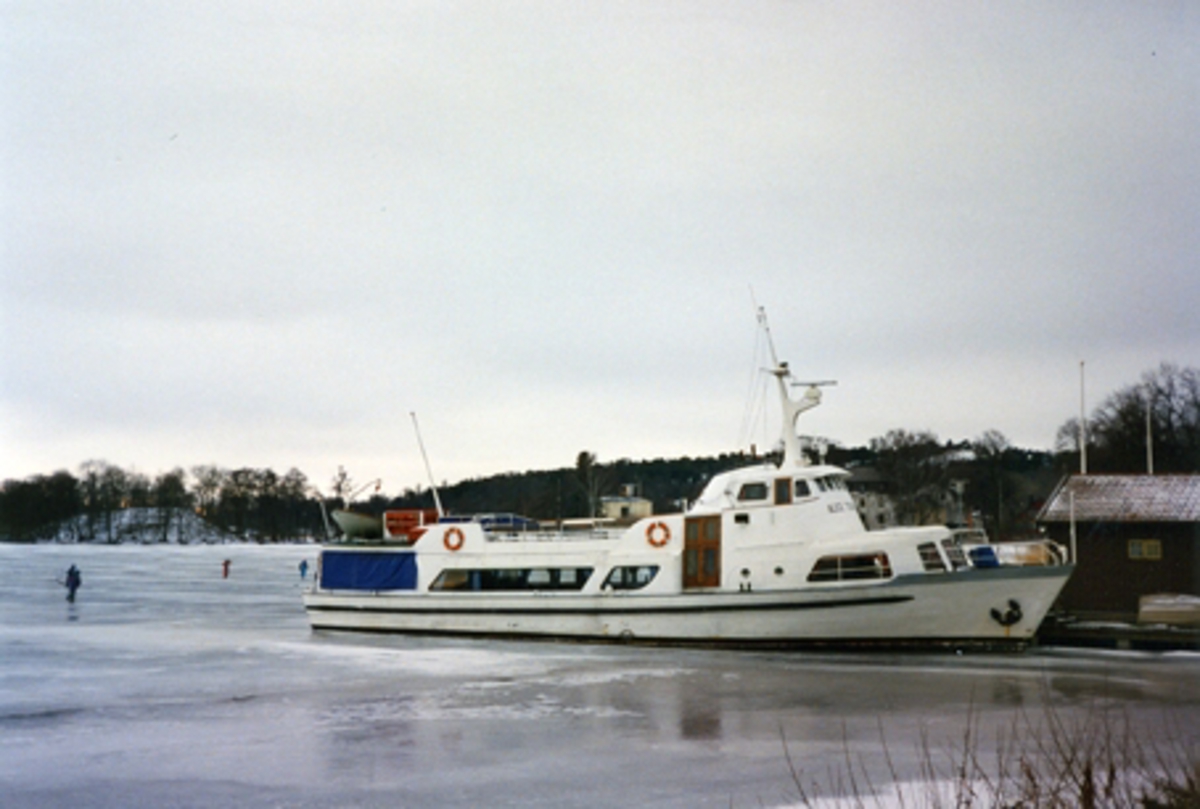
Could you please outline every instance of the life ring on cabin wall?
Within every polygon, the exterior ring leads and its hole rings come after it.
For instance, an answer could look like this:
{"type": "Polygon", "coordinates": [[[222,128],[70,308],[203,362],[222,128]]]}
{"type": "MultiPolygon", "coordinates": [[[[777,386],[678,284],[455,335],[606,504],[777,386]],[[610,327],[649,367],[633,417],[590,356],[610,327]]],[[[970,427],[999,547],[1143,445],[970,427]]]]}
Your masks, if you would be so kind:
{"type": "Polygon", "coordinates": [[[663,522],[659,521],[653,523],[646,528],[646,537],[647,541],[652,547],[661,548],[669,543],[671,536],[670,528],[663,522]]]}
{"type": "Polygon", "coordinates": [[[446,549],[452,552],[456,552],[462,548],[465,539],[462,531],[456,527],[451,527],[445,531],[443,538],[443,543],[446,549]]]}

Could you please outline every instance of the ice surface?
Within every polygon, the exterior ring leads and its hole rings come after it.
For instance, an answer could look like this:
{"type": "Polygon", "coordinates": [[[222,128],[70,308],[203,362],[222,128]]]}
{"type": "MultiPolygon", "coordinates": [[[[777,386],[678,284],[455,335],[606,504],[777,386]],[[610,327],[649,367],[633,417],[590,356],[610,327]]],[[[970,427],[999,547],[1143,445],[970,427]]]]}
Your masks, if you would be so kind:
{"type": "Polygon", "coordinates": [[[957,745],[968,720],[985,746],[1020,712],[1036,716],[1049,705],[1064,720],[1116,709],[1148,733],[1184,727],[1194,747],[1200,722],[1197,655],[1107,655],[1049,652],[1012,656],[782,654],[419,638],[310,632],[302,609],[299,561],[316,555],[312,546],[3,546],[0,559],[0,807],[218,806],[763,806],[795,804],[798,797],[783,747],[804,773],[826,775],[851,757],[872,772],[873,786],[885,790],[890,779],[884,746],[902,778],[919,777],[921,739],[936,749],[957,745]],[[73,562],[84,575],[76,604],[69,605],[57,580],[73,562]],[[230,578],[221,577],[224,559],[231,560],[230,578]]]}

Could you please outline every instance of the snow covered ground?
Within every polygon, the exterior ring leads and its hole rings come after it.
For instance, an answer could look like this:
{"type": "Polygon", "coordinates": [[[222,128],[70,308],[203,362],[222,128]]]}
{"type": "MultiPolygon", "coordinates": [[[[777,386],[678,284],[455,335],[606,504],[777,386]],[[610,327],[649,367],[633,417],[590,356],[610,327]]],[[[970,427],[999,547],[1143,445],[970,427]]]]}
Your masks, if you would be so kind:
{"type": "Polygon", "coordinates": [[[59,543],[150,544],[158,543],[179,544],[218,544],[236,541],[238,538],[207,522],[188,509],[176,508],[128,508],[97,515],[80,515],[47,528],[40,540],[59,543]]]}
{"type": "Polygon", "coordinates": [[[1016,656],[778,654],[415,638],[310,632],[304,619],[298,563],[316,556],[313,546],[186,546],[0,545],[0,807],[416,806],[768,806],[798,803],[789,755],[810,800],[849,793],[847,763],[855,767],[854,790],[887,789],[892,779],[921,779],[923,761],[947,762],[969,727],[985,760],[1017,722],[1041,722],[1048,713],[1067,725],[1113,715],[1142,737],[1200,752],[1200,656],[1045,651],[1016,656]],[[84,582],[74,606],[57,581],[72,562],[80,567],[84,582]]]}

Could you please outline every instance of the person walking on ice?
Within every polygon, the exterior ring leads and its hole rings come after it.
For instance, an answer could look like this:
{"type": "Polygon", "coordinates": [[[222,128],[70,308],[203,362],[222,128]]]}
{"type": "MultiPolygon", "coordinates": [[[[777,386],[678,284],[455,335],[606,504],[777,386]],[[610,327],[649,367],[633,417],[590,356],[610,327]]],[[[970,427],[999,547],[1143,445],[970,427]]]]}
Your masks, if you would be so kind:
{"type": "Polygon", "coordinates": [[[64,585],[67,589],[67,601],[71,603],[75,603],[76,593],[82,583],[79,569],[73,563],[68,570],[65,577],[64,585]]]}

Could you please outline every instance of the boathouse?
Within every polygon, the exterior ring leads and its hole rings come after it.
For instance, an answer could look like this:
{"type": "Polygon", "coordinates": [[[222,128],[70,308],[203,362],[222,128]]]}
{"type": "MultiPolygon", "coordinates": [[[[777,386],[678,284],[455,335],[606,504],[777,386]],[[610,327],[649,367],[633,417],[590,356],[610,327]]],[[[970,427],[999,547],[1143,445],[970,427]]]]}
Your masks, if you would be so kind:
{"type": "Polygon", "coordinates": [[[1065,611],[1083,619],[1136,622],[1141,597],[1164,594],[1200,596],[1200,475],[1073,475],[1062,480],[1036,518],[1050,538],[1073,550],[1076,571],[1059,596],[1059,604],[1065,611]]]}

